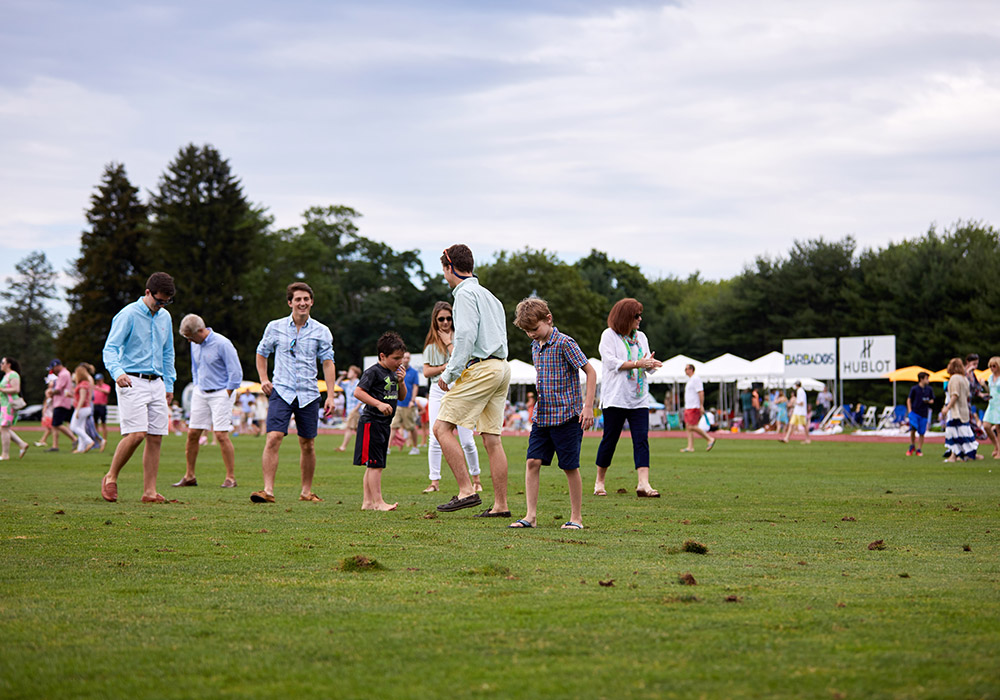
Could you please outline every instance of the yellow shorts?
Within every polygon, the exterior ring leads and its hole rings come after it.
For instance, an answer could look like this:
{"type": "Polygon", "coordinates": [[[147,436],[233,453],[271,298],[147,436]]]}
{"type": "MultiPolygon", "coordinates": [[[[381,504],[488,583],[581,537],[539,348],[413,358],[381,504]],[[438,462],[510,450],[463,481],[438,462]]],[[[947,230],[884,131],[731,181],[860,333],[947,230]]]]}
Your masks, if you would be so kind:
{"type": "Polygon", "coordinates": [[[408,431],[413,430],[416,426],[416,406],[411,406],[407,407],[398,407],[391,423],[391,428],[396,429],[403,429],[408,431]]]}
{"type": "Polygon", "coordinates": [[[799,415],[792,415],[790,421],[790,426],[807,426],[807,416],[799,415]]]}
{"type": "Polygon", "coordinates": [[[511,373],[510,366],[506,360],[489,359],[479,362],[466,369],[448,392],[442,398],[437,420],[444,421],[489,435],[501,435],[505,408],[511,373]]]}

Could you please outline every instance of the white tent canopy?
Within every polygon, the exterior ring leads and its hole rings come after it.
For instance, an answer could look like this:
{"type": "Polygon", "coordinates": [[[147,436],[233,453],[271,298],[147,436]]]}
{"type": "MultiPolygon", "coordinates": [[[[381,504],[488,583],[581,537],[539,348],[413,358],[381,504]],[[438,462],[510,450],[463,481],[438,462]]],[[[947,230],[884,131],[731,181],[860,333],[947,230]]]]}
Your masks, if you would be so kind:
{"type": "Polygon", "coordinates": [[[511,371],[510,385],[532,385],[536,383],[536,371],[533,365],[517,359],[511,359],[509,363],[511,371]]]}
{"type": "Polygon", "coordinates": [[[650,384],[672,383],[686,383],[688,378],[684,370],[688,364],[694,365],[696,374],[701,374],[704,363],[700,362],[683,354],[679,354],[663,362],[662,366],[649,376],[648,380],[650,384]]]}
{"type": "MultiPolygon", "coordinates": [[[[603,373],[602,361],[598,358],[588,358],[588,363],[594,370],[596,374],[596,380],[597,386],[601,384],[603,373]]],[[[586,380],[586,375],[582,368],[579,372],[580,376],[580,382],[585,384],[586,380]]]]}
{"type": "Polygon", "coordinates": [[[808,377],[785,377],[784,372],[785,367],[783,352],[773,351],[750,362],[750,369],[749,374],[739,380],[738,385],[739,389],[748,388],[753,382],[758,382],[770,387],[790,388],[797,382],[801,382],[803,387],[808,391],[822,391],[824,383],[808,377]]]}
{"type": "Polygon", "coordinates": [[[704,381],[717,382],[729,382],[749,376],[751,362],[730,353],[726,353],[705,363],[698,373],[704,381]]]}

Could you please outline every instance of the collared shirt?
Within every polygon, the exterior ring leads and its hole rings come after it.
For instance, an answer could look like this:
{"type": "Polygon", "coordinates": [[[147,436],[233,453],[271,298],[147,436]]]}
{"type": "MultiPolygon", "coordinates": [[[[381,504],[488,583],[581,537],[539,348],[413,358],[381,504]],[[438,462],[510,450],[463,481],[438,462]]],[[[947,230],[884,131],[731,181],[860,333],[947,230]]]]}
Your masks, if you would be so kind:
{"type": "Polygon", "coordinates": [[[67,409],[73,408],[72,376],[68,369],[64,367],[58,374],[53,385],[53,395],[52,406],[67,409]]]}
{"type": "Polygon", "coordinates": [[[235,347],[227,338],[208,328],[209,334],[202,343],[191,343],[192,378],[195,385],[204,391],[209,392],[224,389],[232,391],[238,389],[243,378],[242,368],[235,347]]]}
{"type": "Polygon", "coordinates": [[[109,385],[102,380],[94,385],[94,400],[93,402],[95,406],[104,405],[108,405],[109,396],[111,389],[110,385],[109,385]]]}
{"type": "MultiPolygon", "coordinates": [[[[629,349],[621,336],[609,327],[602,332],[599,348],[602,364],[601,408],[611,407],[632,409],[648,406],[648,383],[644,385],[642,393],[637,395],[638,385],[638,372],[646,370],[621,370],[622,365],[630,360],[629,349]]],[[[648,357],[650,353],[647,337],[642,331],[638,331],[636,337],[639,346],[642,350],[641,357],[648,357]]]]}
{"type": "Polygon", "coordinates": [[[550,337],[543,342],[533,340],[531,345],[532,359],[537,375],[536,379],[537,397],[534,420],[539,427],[560,425],[579,416],[583,408],[579,370],[589,362],[574,339],[553,327],[550,337]]]}
{"type": "Polygon", "coordinates": [[[320,397],[317,382],[317,362],[334,361],[334,352],[332,344],[332,334],[328,327],[310,317],[300,329],[294,324],[294,318],[291,314],[286,317],[269,322],[257,348],[257,354],[266,357],[275,354],[275,360],[272,383],[279,396],[289,405],[298,397],[299,406],[305,406],[320,397]]]}
{"type": "Polygon", "coordinates": [[[103,363],[115,380],[125,374],[151,374],[163,377],[166,392],[172,392],[176,376],[171,316],[165,308],[159,308],[154,315],[141,297],[137,301],[124,307],[114,318],[103,351],[103,363]]]}
{"type": "Polygon", "coordinates": [[[459,378],[470,360],[475,358],[484,359],[492,357],[507,359],[506,319],[502,303],[488,290],[480,285],[478,279],[472,277],[464,280],[453,289],[454,300],[453,311],[455,331],[452,355],[441,377],[448,385],[459,378]]]}
{"type": "Polygon", "coordinates": [[[359,379],[344,379],[338,383],[343,391],[345,399],[345,414],[348,414],[356,408],[362,402],[354,396],[354,389],[359,385],[359,379]]]}

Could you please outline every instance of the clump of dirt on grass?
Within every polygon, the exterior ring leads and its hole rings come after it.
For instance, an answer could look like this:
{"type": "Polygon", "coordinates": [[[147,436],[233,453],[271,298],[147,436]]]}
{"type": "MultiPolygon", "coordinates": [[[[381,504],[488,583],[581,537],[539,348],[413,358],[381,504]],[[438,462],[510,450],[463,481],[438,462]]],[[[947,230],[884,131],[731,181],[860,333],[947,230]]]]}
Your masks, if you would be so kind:
{"type": "Polygon", "coordinates": [[[629,492],[624,488],[620,488],[615,492],[618,494],[626,494],[629,492]]]}
{"type": "Polygon", "coordinates": [[[697,603],[701,601],[696,595],[690,594],[674,596],[667,596],[662,599],[663,604],[681,603],[686,604],[697,603]]]}
{"type": "Polygon", "coordinates": [[[969,544],[965,544],[964,546],[963,544],[963,551],[967,552],[971,552],[971,547],[969,544]]]}
{"type": "Polygon", "coordinates": [[[606,580],[608,581],[603,581],[599,580],[598,582],[600,586],[605,587],[613,587],[614,585],[614,580],[613,578],[611,579],[606,580]]]}
{"type": "Polygon", "coordinates": [[[693,540],[686,540],[682,546],[682,551],[690,553],[701,554],[707,554],[708,550],[708,546],[693,540]]]}
{"type": "Polygon", "coordinates": [[[421,517],[424,519],[436,519],[438,516],[437,512],[427,512],[421,517]]]}
{"type": "Polygon", "coordinates": [[[887,547],[882,539],[871,542],[868,546],[868,550],[885,550],[887,547]]]}
{"type": "Polygon", "coordinates": [[[899,576],[901,578],[910,578],[910,576],[908,573],[904,572],[905,573],[900,573],[899,576]]]}
{"type": "Polygon", "coordinates": [[[366,572],[383,570],[386,568],[376,560],[363,555],[355,555],[342,560],[337,568],[341,571],[348,572],[366,572]]]}
{"type": "Polygon", "coordinates": [[[740,596],[734,595],[729,595],[724,599],[726,603],[727,602],[731,602],[738,603],[742,602],[742,598],[740,596]]]}
{"type": "Polygon", "coordinates": [[[690,572],[682,574],[678,576],[678,583],[682,585],[690,585],[692,586],[697,585],[697,581],[690,572]]]}
{"type": "Polygon", "coordinates": [[[471,576],[482,575],[480,576],[511,577],[511,572],[509,567],[503,566],[496,564],[488,564],[483,566],[466,570],[464,573],[471,576]]]}
{"type": "Polygon", "coordinates": [[[846,516],[841,519],[841,520],[845,522],[855,522],[856,518],[852,516],[846,516]]]}

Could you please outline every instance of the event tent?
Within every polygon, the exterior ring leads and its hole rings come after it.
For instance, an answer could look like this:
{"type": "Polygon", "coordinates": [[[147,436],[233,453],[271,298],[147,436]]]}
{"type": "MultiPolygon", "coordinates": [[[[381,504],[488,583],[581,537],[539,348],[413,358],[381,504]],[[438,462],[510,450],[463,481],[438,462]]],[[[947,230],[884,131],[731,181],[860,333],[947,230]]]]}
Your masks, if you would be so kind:
{"type": "Polygon", "coordinates": [[[684,370],[688,364],[694,365],[696,374],[702,374],[703,363],[687,356],[682,354],[679,354],[663,362],[662,366],[654,372],[650,374],[648,380],[650,384],[673,383],[686,383],[688,378],[684,370]]]}
{"type": "Polygon", "coordinates": [[[704,381],[717,382],[732,382],[750,375],[751,363],[747,360],[730,353],[726,353],[705,363],[698,373],[704,381]]]}
{"type": "Polygon", "coordinates": [[[807,377],[784,377],[785,365],[784,354],[775,350],[750,362],[750,370],[747,376],[738,380],[738,388],[742,389],[747,388],[754,383],[761,383],[768,387],[788,388],[794,386],[796,382],[800,382],[806,391],[822,391],[825,386],[823,382],[807,377]]]}
{"type": "Polygon", "coordinates": [[[533,365],[517,359],[511,359],[509,363],[511,371],[510,385],[532,385],[536,383],[536,371],[533,365]]]}

